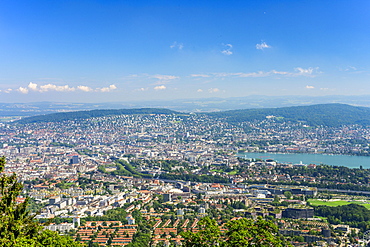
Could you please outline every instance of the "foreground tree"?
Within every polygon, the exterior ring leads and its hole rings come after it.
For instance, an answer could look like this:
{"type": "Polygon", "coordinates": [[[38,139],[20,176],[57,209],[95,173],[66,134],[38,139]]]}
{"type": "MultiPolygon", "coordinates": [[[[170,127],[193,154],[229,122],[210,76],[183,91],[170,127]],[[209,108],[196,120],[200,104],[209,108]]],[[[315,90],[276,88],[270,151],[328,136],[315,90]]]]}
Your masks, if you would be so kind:
{"type": "Polygon", "coordinates": [[[283,241],[278,234],[278,227],[273,222],[259,218],[256,220],[243,218],[241,219],[230,221],[225,225],[227,230],[222,234],[216,221],[206,216],[199,221],[198,226],[200,230],[195,233],[187,231],[180,234],[184,237],[184,247],[207,247],[212,246],[235,247],[247,247],[251,246],[256,247],[276,247],[291,246],[290,244],[283,241]]]}
{"type": "Polygon", "coordinates": [[[184,241],[183,246],[188,247],[206,247],[219,246],[221,241],[220,236],[221,238],[221,232],[217,223],[214,219],[210,219],[209,217],[205,217],[198,221],[198,223],[199,231],[195,233],[189,231],[180,233],[184,237],[184,241]]]}
{"type": "Polygon", "coordinates": [[[261,247],[269,246],[274,247],[280,247],[287,246],[281,239],[278,235],[278,227],[271,221],[265,220],[259,217],[256,221],[251,219],[241,218],[243,219],[234,220],[227,223],[226,225],[228,229],[225,233],[225,246],[232,247],[238,247],[243,246],[250,247],[248,246],[261,247]]]}
{"type": "Polygon", "coordinates": [[[50,246],[63,247],[72,246],[70,247],[80,246],[80,244],[65,236],[60,236],[58,233],[43,229],[43,226],[34,219],[35,215],[31,215],[27,208],[29,199],[28,198],[23,202],[17,203],[16,199],[21,193],[23,186],[17,179],[16,174],[8,175],[4,174],[5,162],[5,157],[0,157],[0,164],[0,190],[0,246],[18,247],[29,246],[50,246]]]}

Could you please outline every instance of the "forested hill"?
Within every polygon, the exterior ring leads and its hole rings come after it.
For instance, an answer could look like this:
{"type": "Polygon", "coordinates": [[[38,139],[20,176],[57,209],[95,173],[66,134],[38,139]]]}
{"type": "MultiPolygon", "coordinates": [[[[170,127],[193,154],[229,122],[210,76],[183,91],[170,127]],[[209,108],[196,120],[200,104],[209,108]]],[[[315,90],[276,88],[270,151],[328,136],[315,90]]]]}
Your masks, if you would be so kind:
{"type": "MultiPolygon", "coordinates": [[[[370,108],[364,107],[359,107],[342,104],[320,104],[316,105],[275,108],[262,108],[254,109],[234,110],[209,113],[204,113],[212,117],[225,118],[225,121],[232,123],[237,123],[245,121],[264,120],[269,116],[279,121],[303,122],[308,125],[313,126],[321,125],[334,127],[344,125],[349,125],[353,124],[366,125],[370,126],[370,108]]],[[[128,115],[141,114],[179,114],[179,112],[166,109],[150,108],[142,108],[138,109],[121,109],[81,111],[57,113],[29,117],[21,119],[16,123],[20,123],[55,122],[69,120],[87,119],[94,117],[99,117],[124,114],[128,115]]]]}
{"type": "Polygon", "coordinates": [[[52,122],[56,122],[70,120],[86,119],[96,117],[100,117],[116,115],[121,115],[150,114],[174,114],[179,113],[174,111],[166,109],[148,108],[141,108],[139,109],[119,109],[101,110],[81,111],[69,112],[57,113],[28,117],[18,120],[17,123],[25,124],[26,123],[52,122]]]}
{"type": "Polygon", "coordinates": [[[209,113],[210,116],[226,118],[227,122],[236,123],[244,121],[263,120],[268,116],[273,116],[278,120],[283,121],[302,122],[308,125],[315,126],[319,125],[335,127],[337,126],[354,124],[365,125],[370,125],[370,108],[364,107],[359,107],[336,103],[332,104],[322,104],[306,106],[275,108],[249,109],[225,111],[221,112],[209,113]]]}

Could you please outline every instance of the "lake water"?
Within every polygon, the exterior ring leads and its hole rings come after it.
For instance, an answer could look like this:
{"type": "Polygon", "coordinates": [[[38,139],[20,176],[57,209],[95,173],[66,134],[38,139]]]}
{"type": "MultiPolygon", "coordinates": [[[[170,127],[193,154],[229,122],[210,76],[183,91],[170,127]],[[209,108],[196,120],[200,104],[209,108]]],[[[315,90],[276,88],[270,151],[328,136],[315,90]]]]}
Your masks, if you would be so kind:
{"type": "Polygon", "coordinates": [[[309,154],[301,153],[297,154],[293,153],[289,153],[285,154],[281,153],[240,153],[236,156],[240,157],[253,158],[257,158],[265,160],[268,159],[272,159],[278,162],[283,163],[288,163],[297,164],[301,163],[306,164],[325,164],[335,166],[345,166],[351,168],[358,168],[361,166],[364,168],[370,168],[370,156],[360,156],[338,155],[314,154],[309,154]]]}

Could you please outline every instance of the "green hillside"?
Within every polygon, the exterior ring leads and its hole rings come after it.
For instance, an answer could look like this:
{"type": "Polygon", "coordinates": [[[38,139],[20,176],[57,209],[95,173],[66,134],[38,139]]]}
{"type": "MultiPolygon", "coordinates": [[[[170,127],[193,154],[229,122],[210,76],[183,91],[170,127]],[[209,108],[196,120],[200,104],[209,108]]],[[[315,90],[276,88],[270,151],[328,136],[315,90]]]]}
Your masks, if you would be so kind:
{"type": "MultiPolygon", "coordinates": [[[[236,110],[208,113],[204,113],[211,117],[224,118],[226,122],[235,123],[239,123],[245,121],[251,121],[255,120],[260,121],[265,120],[267,116],[272,116],[277,121],[283,121],[300,122],[312,126],[324,125],[323,126],[335,127],[343,125],[359,124],[360,125],[370,125],[370,108],[364,107],[359,107],[342,104],[320,104],[316,105],[275,108],[267,108],[236,110]]],[[[124,114],[128,115],[143,114],[178,114],[180,113],[168,109],[148,108],[140,108],[142,109],[97,110],[55,113],[51,114],[28,117],[22,119],[16,122],[22,124],[26,123],[49,122],[56,122],[70,120],[88,119],[94,117],[99,117],[124,114]]]]}
{"type": "Polygon", "coordinates": [[[142,108],[138,109],[121,109],[115,110],[117,109],[101,110],[81,111],[69,112],[57,113],[28,117],[22,119],[17,121],[17,123],[25,124],[28,123],[51,122],[56,122],[72,120],[86,119],[96,117],[100,117],[116,115],[124,115],[147,114],[176,114],[177,112],[170,110],[166,109],[148,108],[142,108]]]}
{"type": "Polygon", "coordinates": [[[210,116],[225,118],[227,122],[235,123],[244,122],[242,121],[264,120],[268,116],[272,116],[281,121],[303,122],[308,125],[315,126],[319,125],[336,127],[336,126],[356,124],[363,125],[370,125],[370,108],[364,107],[359,107],[342,104],[320,104],[316,105],[275,108],[253,109],[235,110],[213,113],[209,113],[210,116]]]}

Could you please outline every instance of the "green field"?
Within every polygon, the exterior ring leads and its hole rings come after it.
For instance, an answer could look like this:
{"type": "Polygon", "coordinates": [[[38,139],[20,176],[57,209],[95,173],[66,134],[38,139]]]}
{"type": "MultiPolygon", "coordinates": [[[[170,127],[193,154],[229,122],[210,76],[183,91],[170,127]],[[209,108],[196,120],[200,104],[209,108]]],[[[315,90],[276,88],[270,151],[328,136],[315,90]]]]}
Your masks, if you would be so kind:
{"type": "Polygon", "coordinates": [[[308,202],[313,206],[325,205],[326,206],[333,206],[331,207],[346,205],[354,203],[359,204],[366,207],[368,209],[370,209],[370,205],[369,203],[365,203],[361,201],[347,201],[343,200],[333,201],[326,201],[314,199],[309,199],[308,202]]]}
{"type": "MultiPolygon", "coordinates": [[[[222,173],[226,172],[222,169],[214,169],[210,171],[214,172],[222,173]]],[[[236,175],[238,172],[238,170],[234,170],[227,173],[230,175],[236,175]]]]}
{"type": "Polygon", "coordinates": [[[230,175],[236,175],[238,172],[238,170],[235,170],[228,173],[230,175]]]}
{"type": "Polygon", "coordinates": [[[213,172],[221,173],[225,172],[221,169],[214,169],[209,171],[213,172]]]}

